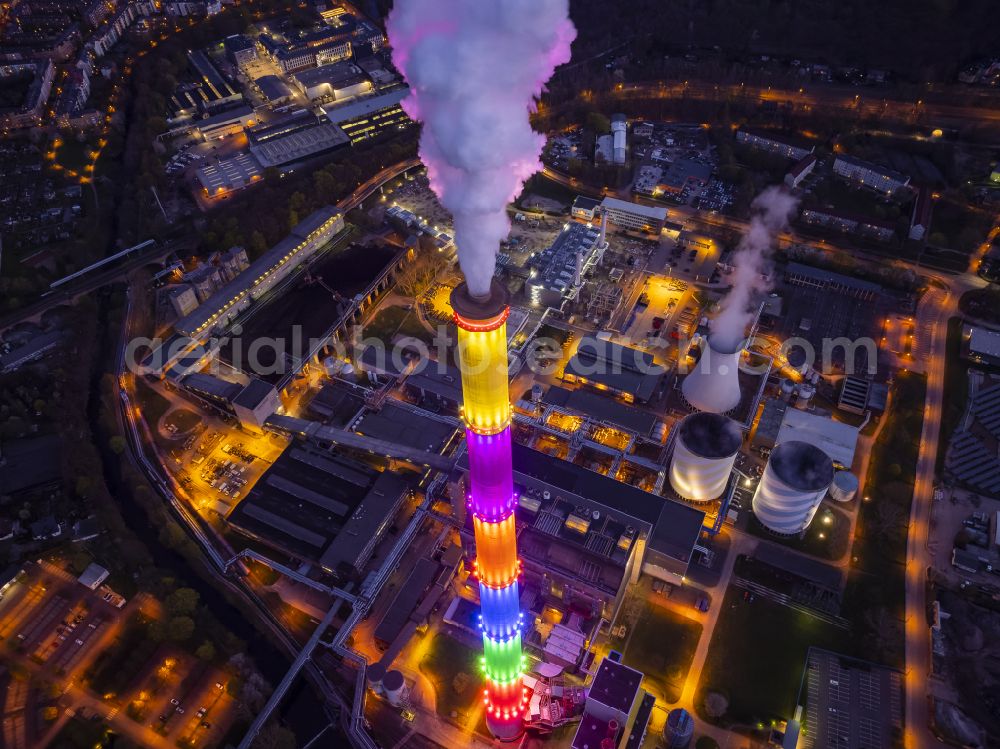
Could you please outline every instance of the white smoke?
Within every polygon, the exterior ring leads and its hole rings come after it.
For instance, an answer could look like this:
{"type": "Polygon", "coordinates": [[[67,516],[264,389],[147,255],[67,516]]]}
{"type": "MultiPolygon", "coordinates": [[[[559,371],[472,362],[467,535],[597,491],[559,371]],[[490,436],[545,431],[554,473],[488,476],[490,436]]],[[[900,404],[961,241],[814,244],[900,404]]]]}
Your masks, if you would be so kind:
{"type": "Polygon", "coordinates": [[[787,227],[788,222],[799,201],[788,192],[776,186],[768,188],[755,198],[751,206],[752,214],[750,226],[737,247],[734,257],[733,287],[720,303],[720,310],[710,323],[713,345],[720,350],[734,351],[743,340],[746,328],[752,321],[754,313],[751,305],[756,294],[767,290],[768,286],[764,275],[767,269],[769,256],[775,236],[787,227]]]}
{"type": "Polygon", "coordinates": [[[424,123],[419,149],[435,193],[453,218],[460,263],[472,295],[487,295],[499,245],[511,229],[505,206],[519,194],[525,180],[542,167],[539,158],[545,138],[531,129],[529,115],[555,67],[569,60],[575,30],[568,18],[568,0],[398,0],[386,24],[395,62],[412,89],[402,106],[411,117],[424,123]]]}

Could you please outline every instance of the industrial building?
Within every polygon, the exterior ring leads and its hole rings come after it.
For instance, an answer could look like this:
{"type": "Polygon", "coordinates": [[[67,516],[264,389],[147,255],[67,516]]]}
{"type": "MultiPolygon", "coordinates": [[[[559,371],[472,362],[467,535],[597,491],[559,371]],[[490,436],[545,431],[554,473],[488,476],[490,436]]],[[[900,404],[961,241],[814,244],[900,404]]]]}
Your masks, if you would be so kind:
{"type": "Polygon", "coordinates": [[[945,466],[946,472],[962,483],[988,494],[1000,497],[1000,462],[997,458],[1000,441],[1000,383],[993,382],[973,394],[969,412],[971,419],[951,437],[946,455],[945,466]]]}
{"type": "Polygon", "coordinates": [[[833,172],[849,180],[883,193],[892,194],[909,184],[910,177],[890,168],[847,155],[839,155],[834,159],[833,172]]]}
{"type": "Polygon", "coordinates": [[[1000,333],[976,326],[965,326],[963,330],[962,347],[962,355],[969,361],[990,366],[1000,366],[1000,333]]]}
{"type": "Polygon", "coordinates": [[[530,274],[525,286],[525,291],[533,306],[558,307],[566,300],[573,300],[577,298],[584,279],[593,269],[599,266],[608,245],[601,229],[587,224],[569,222],[563,229],[550,246],[529,260],[530,274]]]}
{"type": "Polygon", "coordinates": [[[803,159],[814,151],[815,146],[783,136],[778,136],[768,133],[741,128],[736,134],[736,141],[756,149],[783,156],[797,161],[803,159]]]}
{"type": "Polygon", "coordinates": [[[648,352],[623,346],[614,342],[588,335],[581,339],[576,352],[566,365],[563,376],[566,381],[588,385],[602,391],[608,391],[619,396],[629,403],[635,402],[642,403],[649,401],[656,393],[667,372],[662,366],[655,364],[653,355],[648,352]]]}
{"type": "Polygon", "coordinates": [[[623,114],[614,114],[611,120],[612,140],[612,160],[615,165],[622,166],[626,163],[627,145],[627,117],[623,114]]]}
{"type": "Polygon", "coordinates": [[[405,479],[390,471],[379,472],[340,453],[332,453],[304,444],[293,444],[268,469],[227,518],[230,525],[244,534],[306,562],[317,564],[328,572],[353,572],[362,569],[409,492],[405,479]]]}
{"type": "Polygon", "coordinates": [[[587,222],[593,222],[600,210],[601,202],[595,199],[580,195],[574,199],[571,210],[572,217],[587,222]]]}
{"type": "Polygon", "coordinates": [[[838,407],[846,411],[860,415],[864,413],[868,406],[873,382],[863,378],[849,375],[843,378],[841,385],[841,390],[838,401],[838,407]]]}
{"type": "Polygon", "coordinates": [[[343,214],[337,209],[328,206],[314,212],[294,227],[289,236],[267,251],[248,268],[214,294],[191,313],[175,323],[176,331],[192,338],[204,337],[212,331],[226,326],[255,299],[261,296],[290,274],[297,267],[344,229],[343,214]]]}
{"type": "Polygon", "coordinates": [[[210,162],[197,170],[196,176],[204,192],[207,197],[218,197],[247,187],[262,179],[263,169],[253,155],[245,152],[239,152],[230,157],[210,162]]]}
{"type": "Polygon", "coordinates": [[[663,207],[647,206],[610,197],[605,197],[601,203],[601,211],[607,215],[608,220],[621,229],[659,234],[665,224],[668,214],[667,209],[663,207]]]}
{"type": "Polygon", "coordinates": [[[643,673],[621,663],[617,653],[604,658],[588,688],[584,712],[571,745],[573,749],[590,749],[605,746],[618,746],[622,735],[629,735],[641,702],[640,697],[643,673]]]}
{"type": "Polygon", "coordinates": [[[401,102],[408,93],[407,87],[399,87],[392,90],[358,99],[347,103],[341,102],[324,106],[323,110],[330,122],[340,127],[350,139],[352,145],[377,136],[385,132],[409,127],[413,123],[402,109],[401,102]]]}
{"type": "Polygon", "coordinates": [[[310,101],[329,100],[345,100],[369,93],[373,90],[372,82],[359,67],[349,62],[343,61],[301,71],[292,76],[293,81],[301,93],[310,101]]]}
{"type": "Polygon", "coordinates": [[[250,151],[262,167],[281,166],[312,158],[335,149],[349,145],[349,139],[340,128],[306,110],[300,110],[279,121],[257,126],[247,131],[250,151]]]}
{"type": "Polygon", "coordinates": [[[859,435],[858,429],[848,424],[836,421],[829,416],[789,407],[787,403],[781,400],[774,399],[767,402],[754,434],[753,447],[769,450],[787,441],[801,441],[815,446],[827,454],[836,467],[848,468],[852,465],[859,435]]]}
{"type": "Polygon", "coordinates": [[[834,463],[822,449],[804,442],[788,441],[780,444],[772,451],[754,495],[752,505],[754,514],[765,527],[778,535],[793,535],[801,533],[808,527],[834,478],[834,463]]]}
{"type": "MultiPolygon", "coordinates": [[[[706,514],[692,506],[658,496],[515,442],[512,447],[514,486],[519,500],[515,511],[520,525],[519,546],[525,573],[525,587],[537,590],[566,607],[596,617],[613,618],[627,588],[642,572],[677,585],[687,573],[706,514]]],[[[460,456],[459,469],[468,471],[468,456],[460,456]]]]}
{"type": "Polygon", "coordinates": [[[876,283],[855,278],[840,273],[793,262],[789,262],[785,268],[784,280],[794,286],[810,287],[821,291],[840,294],[860,300],[867,301],[875,300],[882,292],[882,287],[876,283]]]}

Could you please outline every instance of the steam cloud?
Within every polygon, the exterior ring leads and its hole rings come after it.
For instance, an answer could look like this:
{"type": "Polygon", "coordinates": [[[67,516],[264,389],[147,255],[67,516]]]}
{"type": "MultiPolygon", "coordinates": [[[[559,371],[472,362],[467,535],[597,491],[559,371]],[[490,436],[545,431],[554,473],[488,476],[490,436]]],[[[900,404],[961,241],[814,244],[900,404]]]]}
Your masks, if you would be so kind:
{"type": "Polygon", "coordinates": [[[720,303],[720,311],[711,322],[711,336],[715,348],[727,351],[734,351],[743,340],[746,327],[752,321],[753,315],[751,304],[756,293],[766,291],[767,284],[763,277],[767,265],[768,257],[775,235],[784,229],[798,202],[792,195],[776,186],[768,188],[755,198],[751,206],[752,216],[750,227],[739,243],[734,256],[733,287],[720,303]]]}
{"type": "Polygon", "coordinates": [[[499,244],[511,230],[505,206],[519,194],[525,180],[542,167],[539,158],[545,138],[531,129],[528,115],[556,67],[569,60],[575,30],[568,17],[568,0],[398,0],[386,24],[395,62],[412,88],[402,106],[409,116],[424,123],[419,149],[434,191],[453,217],[460,264],[472,295],[488,295],[499,244]]]}

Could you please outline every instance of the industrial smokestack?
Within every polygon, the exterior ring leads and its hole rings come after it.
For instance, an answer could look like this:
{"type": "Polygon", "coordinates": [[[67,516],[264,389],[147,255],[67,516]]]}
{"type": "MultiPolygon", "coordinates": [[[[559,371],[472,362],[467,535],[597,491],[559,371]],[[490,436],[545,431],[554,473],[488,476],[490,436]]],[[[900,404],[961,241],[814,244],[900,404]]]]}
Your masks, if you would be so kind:
{"type": "Polygon", "coordinates": [[[675,442],[669,477],[671,485],[680,496],[693,501],[709,501],[720,497],[724,491],[742,443],[742,434],[740,428],[733,420],[717,413],[695,413],[684,418],[678,428],[678,436],[675,442]]]}
{"type": "Polygon", "coordinates": [[[726,413],[737,407],[741,398],[738,371],[743,342],[739,341],[732,347],[728,341],[721,341],[714,335],[707,339],[698,362],[682,383],[682,392],[685,399],[690,405],[700,411],[719,414],[726,413]]]}
{"type": "Polygon", "coordinates": [[[778,445],[772,452],[752,501],[753,512],[760,522],[773,532],[784,535],[793,535],[801,532],[807,528],[834,478],[833,462],[824,451],[809,443],[798,441],[788,441],[778,445]]]}
{"type": "Polygon", "coordinates": [[[576,33],[568,16],[568,0],[408,0],[396,3],[386,24],[395,62],[411,87],[409,96],[401,103],[407,114],[423,123],[419,153],[427,168],[432,188],[452,215],[461,267],[473,298],[487,298],[498,249],[511,228],[505,207],[519,194],[525,180],[541,168],[539,157],[546,138],[532,130],[528,116],[556,67],[570,59],[570,45],[576,33]]]}

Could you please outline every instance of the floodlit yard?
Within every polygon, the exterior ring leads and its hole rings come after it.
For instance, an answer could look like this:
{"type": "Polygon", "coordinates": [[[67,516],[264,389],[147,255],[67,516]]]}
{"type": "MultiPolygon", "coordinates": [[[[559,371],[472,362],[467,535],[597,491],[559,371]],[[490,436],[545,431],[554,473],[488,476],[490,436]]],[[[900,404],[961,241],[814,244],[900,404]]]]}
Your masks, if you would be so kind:
{"type": "Polygon", "coordinates": [[[419,664],[420,671],[427,676],[434,685],[436,693],[436,706],[439,714],[464,723],[468,714],[481,698],[479,670],[477,666],[479,654],[447,634],[435,634],[424,659],[419,664]]]}
{"type": "Polygon", "coordinates": [[[679,699],[702,631],[700,624],[670,610],[656,605],[647,605],[640,616],[633,632],[627,642],[624,658],[626,664],[644,673],[647,681],[651,682],[671,704],[679,699]]]}

